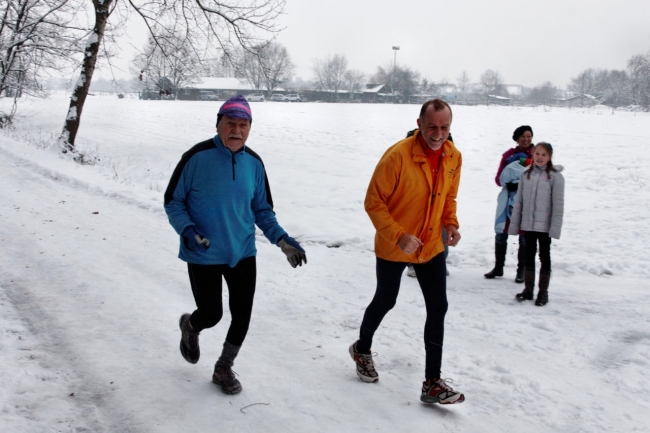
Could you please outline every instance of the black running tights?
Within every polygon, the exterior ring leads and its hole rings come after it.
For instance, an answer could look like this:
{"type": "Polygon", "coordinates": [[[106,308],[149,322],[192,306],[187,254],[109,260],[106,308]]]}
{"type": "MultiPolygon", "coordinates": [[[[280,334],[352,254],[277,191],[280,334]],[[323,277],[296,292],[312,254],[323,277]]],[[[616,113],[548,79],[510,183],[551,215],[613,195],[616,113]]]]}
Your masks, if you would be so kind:
{"type": "Polygon", "coordinates": [[[249,326],[252,311],[256,280],[256,260],[254,256],[241,260],[233,269],[227,265],[202,265],[188,263],[188,272],[193,294],[197,308],[192,314],[190,322],[194,330],[198,331],[215,326],[222,318],[223,314],[222,291],[222,277],[224,278],[228,287],[231,322],[226,338],[228,342],[235,346],[241,346],[246,336],[249,326]]]}
{"type": "MultiPolygon", "coordinates": [[[[427,315],[424,330],[424,339],[426,354],[426,378],[432,379],[440,377],[444,331],[444,320],[448,307],[446,292],[446,265],[443,252],[426,263],[413,265],[420,286],[424,297],[427,315]]],[[[376,266],[377,286],[374,298],[366,309],[360,330],[360,339],[357,347],[361,352],[370,350],[374,334],[384,317],[395,305],[399,291],[402,274],[408,263],[394,262],[377,258],[376,266]]]]}

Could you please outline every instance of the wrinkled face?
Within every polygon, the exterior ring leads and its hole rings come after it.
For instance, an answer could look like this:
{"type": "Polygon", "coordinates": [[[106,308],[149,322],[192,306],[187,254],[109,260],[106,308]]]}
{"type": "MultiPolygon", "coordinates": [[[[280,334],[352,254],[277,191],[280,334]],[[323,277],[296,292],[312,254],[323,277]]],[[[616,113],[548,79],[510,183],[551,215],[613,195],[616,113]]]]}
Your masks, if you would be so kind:
{"type": "Polygon", "coordinates": [[[551,157],[543,146],[537,146],[535,149],[534,153],[533,158],[535,165],[539,166],[541,167],[546,165],[551,158],[551,157]]]}
{"type": "Polygon", "coordinates": [[[525,131],[519,138],[517,141],[519,149],[527,149],[531,146],[532,142],[533,134],[529,131],[525,131]]]}
{"type": "Polygon", "coordinates": [[[449,137],[451,122],[451,111],[446,107],[442,110],[435,111],[434,107],[431,104],[427,109],[423,117],[416,120],[421,133],[422,137],[429,148],[433,150],[438,150],[449,137]]]}
{"type": "Polygon", "coordinates": [[[242,148],[246,141],[251,127],[249,119],[238,119],[229,117],[224,115],[216,128],[220,139],[227,148],[234,152],[242,148]]]}

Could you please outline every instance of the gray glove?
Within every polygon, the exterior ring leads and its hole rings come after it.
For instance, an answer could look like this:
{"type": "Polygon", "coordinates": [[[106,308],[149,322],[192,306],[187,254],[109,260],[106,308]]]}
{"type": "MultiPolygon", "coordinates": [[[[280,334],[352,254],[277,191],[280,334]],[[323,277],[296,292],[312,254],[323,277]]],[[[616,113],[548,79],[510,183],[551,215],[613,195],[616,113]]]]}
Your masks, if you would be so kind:
{"type": "Polygon", "coordinates": [[[289,236],[285,235],[278,241],[278,245],[286,256],[293,269],[300,265],[302,267],[302,262],[307,263],[307,260],[305,251],[296,240],[289,236]]]}

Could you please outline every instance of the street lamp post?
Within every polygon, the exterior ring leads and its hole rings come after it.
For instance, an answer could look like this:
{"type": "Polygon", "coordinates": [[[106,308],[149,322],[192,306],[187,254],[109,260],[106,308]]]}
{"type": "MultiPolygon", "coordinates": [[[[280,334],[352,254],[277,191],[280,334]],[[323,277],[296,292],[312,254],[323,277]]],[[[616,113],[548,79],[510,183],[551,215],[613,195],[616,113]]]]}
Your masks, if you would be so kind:
{"type": "Polygon", "coordinates": [[[391,80],[391,89],[393,97],[393,103],[395,98],[394,89],[394,84],[393,86],[395,71],[396,73],[396,57],[397,51],[401,48],[398,46],[392,46],[392,48],[394,51],[394,66],[392,75],[391,80]]]}

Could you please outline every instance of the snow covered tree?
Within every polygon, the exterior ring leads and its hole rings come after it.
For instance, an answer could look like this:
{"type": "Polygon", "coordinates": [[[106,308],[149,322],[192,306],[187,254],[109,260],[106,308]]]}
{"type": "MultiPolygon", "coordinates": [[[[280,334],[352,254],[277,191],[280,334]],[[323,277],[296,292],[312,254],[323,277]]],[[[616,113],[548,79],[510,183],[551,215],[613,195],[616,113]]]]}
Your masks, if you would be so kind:
{"type": "Polygon", "coordinates": [[[251,50],[241,49],[237,50],[237,54],[232,57],[232,64],[234,68],[236,77],[245,79],[254,89],[259,90],[266,89],[268,97],[282,83],[291,81],[295,68],[285,47],[276,42],[268,42],[254,46],[251,50]]]}
{"type": "Polygon", "coordinates": [[[634,104],[644,106],[650,108],[650,51],[646,55],[636,55],[629,59],[627,65],[631,98],[634,104]]]}
{"type": "Polygon", "coordinates": [[[420,74],[407,66],[395,68],[395,78],[394,78],[396,89],[399,89],[401,93],[403,102],[407,102],[410,97],[417,94],[419,90],[420,74]]]}
{"type": "Polygon", "coordinates": [[[409,67],[405,66],[395,66],[391,63],[384,66],[378,66],[375,75],[372,77],[372,81],[378,84],[384,84],[392,87],[391,91],[401,94],[402,98],[405,102],[409,97],[418,93],[420,86],[420,74],[409,67]]]}
{"type": "Polygon", "coordinates": [[[318,60],[314,60],[312,69],[315,76],[317,87],[321,90],[329,93],[330,101],[335,102],[337,98],[338,91],[344,86],[344,77],[347,70],[347,58],[342,55],[336,55],[332,57],[328,56],[326,58],[318,60]]]}
{"type": "Polygon", "coordinates": [[[532,88],[526,98],[529,101],[535,104],[550,104],[553,102],[553,98],[557,97],[559,92],[558,88],[553,85],[549,80],[540,85],[532,88]]]}
{"type": "Polygon", "coordinates": [[[77,161],[84,162],[84,156],[77,153],[75,142],[84,105],[103,41],[107,30],[114,31],[111,27],[107,27],[111,15],[117,10],[119,19],[134,11],[145,23],[153,41],[163,53],[168,54],[163,40],[171,35],[178,38],[200,59],[213,59],[218,57],[217,53],[230,56],[235,48],[239,46],[250,49],[261,42],[257,32],[271,33],[280,31],[275,22],[284,9],[285,0],[197,0],[190,2],[179,0],[91,0],[94,14],[94,20],[84,51],[80,74],[72,94],[62,133],[59,139],[59,143],[64,153],[71,152],[77,161]]]}
{"type": "Polygon", "coordinates": [[[265,86],[269,95],[281,84],[291,81],[295,70],[295,66],[292,62],[286,48],[277,42],[272,42],[265,45],[260,54],[259,58],[264,74],[265,86]]]}
{"type": "Polygon", "coordinates": [[[355,92],[359,92],[362,90],[364,82],[366,76],[363,72],[356,70],[349,70],[345,72],[343,79],[345,87],[350,93],[350,99],[352,99],[355,92]]]}
{"type": "MultiPolygon", "coordinates": [[[[634,68],[630,69],[630,75],[625,71],[597,69],[590,68],[583,71],[577,77],[572,78],[568,88],[580,96],[581,105],[590,104],[601,102],[614,107],[633,103],[633,95],[632,87],[634,68]]],[[[631,60],[633,64],[638,65],[638,58],[633,57],[631,60]]]]}
{"type": "Polygon", "coordinates": [[[610,70],[608,76],[607,87],[604,92],[604,102],[610,106],[617,107],[628,105],[633,103],[632,98],[631,85],[631,81],[626,71],[622,70],[610,70]]]}
{"type": "Polygon", "coordinates": [[[580,104],[584,105],[586,99],[592,99],[589,97],[593,97],[592,93],[594,93],[595,87],[594,83],[595,81],[595,69],[590,68],[581,72],[578,76],[571,78],[571,81],[568,87],[569,90],[580,96],[580,104]]]}
{"type": "Polygon", "coordinates": [[[149,42],[144,51],[136,56],[130,67],[131,73],[140,89],[152,89],[167,95],[173,94],[180,87],[197,82],[205,69],[204,65],[194,54],[190,46],[179,38],[172,37],[159,40],[159,44],[164,44],[164,50],[150,38],[149,42]]]}
{"type": "Polygon", "coordinates": [[[37,94],[41,92],[41,80],[47,68],[54,68],[69,60],[78,49],[78,44],[84,33],[76,23],[77,7],[72,0],[6,0],[0,8],[0,95],[17,98],[25,94],[37,94]]]}
{"type": "Polygon", "coordinates": [[[467,94],[469,90],[470,92],[471,86],[471,79],[469,75],[465,69],[457,78],[457,87],[463,97],[463,100],[467,101],[467,94]]]}
{"type": "Polygon", "coordinates": [[[488,69],[481,74],[480,79],[481,92],[487,101],[489,102],[489,95],[504,96],[508,96],[508,92],[504,85],[504,80],[499,72],[491,69],[488,69]]]}
{"type": "MultiPolygon", "coordinates": [[[[254,89],[260,91],[263,89],[265,82],[264,69],[257,53],[260,47],[255,47],[251,50],[238,49],[235,54],[230,58],[235,76],[235,77],[246,80],[254,89]]],[[[270,93],[266,96],[270,97],[270,93]]]]}

